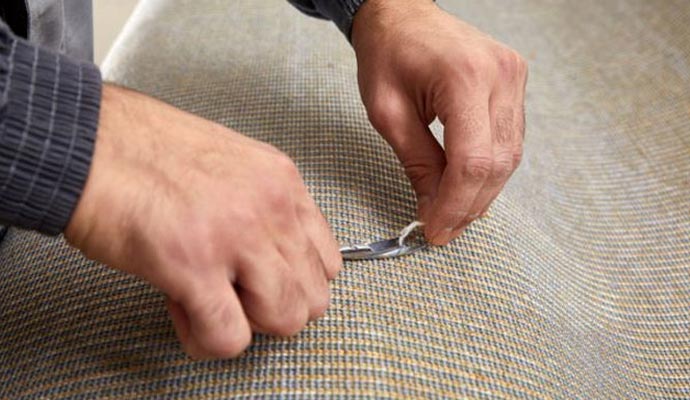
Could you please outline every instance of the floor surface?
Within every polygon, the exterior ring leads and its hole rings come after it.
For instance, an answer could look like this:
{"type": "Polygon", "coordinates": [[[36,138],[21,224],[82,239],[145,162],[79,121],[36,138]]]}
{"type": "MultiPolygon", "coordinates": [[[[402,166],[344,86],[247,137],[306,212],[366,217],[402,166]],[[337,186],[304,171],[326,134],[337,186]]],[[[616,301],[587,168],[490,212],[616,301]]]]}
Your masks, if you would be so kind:
{"type": "Polygon", "coordinates": [[[100,65],[108,51],[130,15],[139,0],[93,0],[94,14],[94,52],[95,62],[100,65]]]}

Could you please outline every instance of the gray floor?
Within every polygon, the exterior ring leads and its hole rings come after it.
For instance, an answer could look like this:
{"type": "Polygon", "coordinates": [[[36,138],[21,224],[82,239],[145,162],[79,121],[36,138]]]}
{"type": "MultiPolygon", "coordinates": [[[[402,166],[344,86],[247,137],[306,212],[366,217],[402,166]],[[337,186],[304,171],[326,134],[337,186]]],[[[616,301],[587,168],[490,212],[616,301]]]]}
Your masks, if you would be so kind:
{"type": "Polygon", "coordinates": [[[138,1],[139,0],[93,0],[94,12],[94,29],[95,41],[94,45],[95,55],[94,55],[96,63],[100,65],[104,58],[138,1]]]}

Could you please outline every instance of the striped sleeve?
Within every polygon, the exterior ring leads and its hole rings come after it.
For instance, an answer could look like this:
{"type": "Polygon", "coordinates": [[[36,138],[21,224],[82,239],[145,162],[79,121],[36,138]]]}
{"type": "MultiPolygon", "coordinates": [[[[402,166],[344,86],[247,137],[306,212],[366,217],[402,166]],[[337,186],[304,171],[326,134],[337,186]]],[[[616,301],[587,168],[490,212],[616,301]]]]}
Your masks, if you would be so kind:
{"type": "Polygon", "coordinates": [[[8,27],[0,21],[0,223],[35,230],[49,234],[58,234],[65,228],[78,201],[86,181],[92,157],[100,107],[101,77],[96,65],[76,61],[64,56],[43,50],[12,34],[8,27]]]}
{"type": "Polygon", "coordinates": [[[309,15],[326,19],[333,21],[349,40],[350,38],[353,18],[359,7],[363,4],[365,0],[289,0],[297,9],[309,15]]]}

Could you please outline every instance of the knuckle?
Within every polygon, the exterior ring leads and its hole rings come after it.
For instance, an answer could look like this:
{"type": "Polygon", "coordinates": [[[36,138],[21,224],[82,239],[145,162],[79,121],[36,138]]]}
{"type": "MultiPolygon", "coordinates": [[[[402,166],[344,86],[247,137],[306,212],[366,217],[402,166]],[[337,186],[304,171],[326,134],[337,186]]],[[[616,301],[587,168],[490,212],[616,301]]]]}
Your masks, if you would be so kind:
{"type": "Polygon", "coordinates": [[[284,190],[278,186],[270,186],[263,192],[264,201],[266,201],[267,209],[276,212],[280,214],[283,211],[288,209],[291,202],[291,197],[288,191],[284,190]]]}
{"type": "Polygon", "coordinates": [[[369,120],[376,129],[381,132],[386,132],[391,130],[396,122],[396,107],[394,102],[390,101],[390,98],[383,96],[378,96],[367,109],[369,120]]]}
{"type": "Polygon", "coordinates": [[[498,51],[496,55],[496,66],[498,70],[499,76],[503,78],[512,78],[518,75],[518,73],[520,66],[519,62],[520,56],[515,52],[511,50],[503,49],[498,51]]]}
{"type": "Polygon", "coordinates": [[[475,57],[468,57],[462,60],[457,66],[457,74],[471,81],[477,81],[481,80],[486,73],[489,67],[489,63],[485,56],[479,56],[475,57]]]}
{"type": "Polygon", "coordinates": [[[286,166],[285,171],[287,175],[291,182],[295,183],[302,184],[302,179],[301,174],[298,168],[295,163],[291,160],[289,160],[289,165],[286,166]]]}
{"type": "Polygon", "coordinates": [[[293,160],[287,155],[281,152],[276,158],[275,163],[273,166],[284,173],[289,179],[293,180],[300,179],[300,174],[298,169],[293,160]]]}
{"type": "Polygon", "coordinates": [[[212,297],[207,293],[200,290],[199,288],[201,285],[196,281],[191,281],[188,286],[182,287],[175,297],[170,294],[172,299],[182,304],[189,316],[197,316],[201,315],[208,316],[215,316],[219,309],[221,303],[212,297]]]}
{"type": "Polygon", "coordinates": [[[245,330],[236,329],[231,332],[229,332],[225,339],[220,343],[215,345],[208,349],[214,356],[221,358],[234,358],[240,355],[251,343],[251,334],[245,330]]]}
{"type": "Polygon", "coordinates": [[[293,336],[300,332],[303,329],[307,322],[307,317],[300,312],[296,310],[288,313],[284,313],[273,323],[272,329],[277,336],[293,336]]]}
{"type": "Polygon", "coordinates": [[[320,291],[315,297],[312,302],[311,309],[310,313],[312,318],[318,318],[324,315],[330,305],[330,294],[327,288],[320,291]]]}
{"type": "Polygon", "coordinates": [[[203,304],[203,310],[198,313],[203,316],[202,322],[216,326],[205,326],[204,329],[208,331],[231,326],[233,322],[233,316],[226,302],[215,296],[204,295],[202,298],[206,298],[208,300],[199,304],[203,304]]]}
{"type": "Polygon", "coordinates": [[[511,158],[502,158],[494,162],[493,169],[491,177],[493,181],[498,182],[503,181],[511,175],[513,171],[513,162],[511,158]]]}
{"type": "Polygon", "coordinates": [[[521,56],[522,55],[516,53],[518,69],[521,73],[522,76],[527,76],[527,73],[529,68],[528,63],[525,58],[521,56]]]}
{"type": "Polygon", "coordinates": [[[422,183],[426,180],[431,178],[440,171],[444,169],[445,165],[438,162],[439,161],[415,160],[403,161],[403,166],[406,174],[410,181],[414,184],[422,183]]]}
{"type": "Polygon", "coordinates": [[[446,204],[432,216],[429,223],[425,229],[425,233],[434,231],[438,231],[446,227],[454,227],[460,225],[466,218],[468,214],[468,211],[455,204],[446,204]]]}
{"type": "MultiPolygon", "coordinates": [[[[314,209],[313,202],[308,192],[306,192],[302,195],[299,195],[295,197],[293,201],[296,212],[298,216],[312,217],[315,214],[314,209]]],[[[317,217],[321,217],[321,215],[317,215],[317,217]]]]}
{"type": "Polygon", "coordinates": [[[267,328],[273,333],[279,336],[292,336],[298,333],[304,327],[307,322],[308,318],[306,311],[304,294],[295,278],[291,275],[283,276],[283,284],[279,295],[278,300],[271,313],[272,318],[267,321],[267,328]]]}
{"type": "Polygon", "coordinates": [[[224,301],[214,296],[202,295],[195,295],[192,300],[187,301],[186,307],[188,314],[197,318],[195,324],[198,333],[197,340],[205,352],[215,357],[230,358],[239,355],[251,343],[251,334],[249,330],[239,326],[237,317],[224,301]]]}
{"type": "Polygon", "coordinates": [[[513,166],[515,169],[521,162],[523,157],[523,153],[521,149],[516,151],[512,154],[512,158],[513,166]]]}
{"type": "Polygon", "coordinates": [[[483,181],[492,173],[493,161],[491,157],[484,155],[473,155],[466,158],[462,165],[462,174],[464,177],[474,181],[483,181]]]}

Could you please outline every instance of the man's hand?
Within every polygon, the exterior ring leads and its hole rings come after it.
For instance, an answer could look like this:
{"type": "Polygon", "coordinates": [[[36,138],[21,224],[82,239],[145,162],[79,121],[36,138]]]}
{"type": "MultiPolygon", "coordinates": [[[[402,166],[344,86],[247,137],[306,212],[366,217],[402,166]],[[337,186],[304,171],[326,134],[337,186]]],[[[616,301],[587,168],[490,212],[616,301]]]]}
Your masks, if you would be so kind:
{"type": "Polygon", "coordinates": [[[524,132],[524,114],[523,107],[527,68],[526,63],[517,53],[440,9],[430,0],[367,0],[357,13],[353,22],[352,41],[357,56],[360,91],[372,124],[391,145],[402,162],[418,196],[418,218],[426,222],[425,235],[433,244],[445,244],[462,233],[468,224],[487,210],[520,162],[524,132]],[[444,151],[433,138],[428,126],[437,116],[444,126],[444,151]]]}
{"type": "Polygon", "coordinates": [[[196,358],[231,357],[240,354],[251,341],[251,330],[281,335],[294,335],[310,320],[323,314],[329,303],[328,281],[336,276],[342,263],[338,247],[328,225],[310,196],[295,166],[287,156],[274,148],[135,92],[106,85],[103,92],[99,130],[91,171],[83,194],[66,231],[66,238],[89,257],[144,278],[167,293],[169,311],[179,338],[188,354],[196,358]]]}

